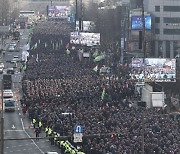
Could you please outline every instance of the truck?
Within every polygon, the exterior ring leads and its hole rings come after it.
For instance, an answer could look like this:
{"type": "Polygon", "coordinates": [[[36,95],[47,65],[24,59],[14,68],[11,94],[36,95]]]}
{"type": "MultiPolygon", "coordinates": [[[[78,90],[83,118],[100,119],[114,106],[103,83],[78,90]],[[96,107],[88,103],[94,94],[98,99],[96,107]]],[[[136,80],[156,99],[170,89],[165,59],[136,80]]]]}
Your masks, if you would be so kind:
{"type": "Polygon", "coordinates": [[[22,21],[21,23],[20,21],[20,29],[25,29],[26,25],[26,23],[22,21]]]}
{"type": "Polygon", "coordinates": [[[3,74],[3,90],[7,90],[12,89],[12,75],[10,74],[3,74]]]}

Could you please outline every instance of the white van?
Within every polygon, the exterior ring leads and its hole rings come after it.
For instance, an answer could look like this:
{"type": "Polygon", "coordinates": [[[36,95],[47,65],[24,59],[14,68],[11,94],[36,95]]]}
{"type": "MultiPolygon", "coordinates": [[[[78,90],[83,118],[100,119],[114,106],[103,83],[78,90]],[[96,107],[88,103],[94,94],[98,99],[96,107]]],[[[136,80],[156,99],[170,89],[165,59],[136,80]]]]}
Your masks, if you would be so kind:
{"type": "Polygon", "coordinates": [[[13,92],[10,88],[9,90],[3,90],[3,96],[4,110],[7,111],[15,111],[15,104],[13,92]]]}
{"type": "Polygon", "coordinates": [[[3,99],[6,99],[13,98],[13,92],[10,88],[9,90],[3,90],[3,99]]]}

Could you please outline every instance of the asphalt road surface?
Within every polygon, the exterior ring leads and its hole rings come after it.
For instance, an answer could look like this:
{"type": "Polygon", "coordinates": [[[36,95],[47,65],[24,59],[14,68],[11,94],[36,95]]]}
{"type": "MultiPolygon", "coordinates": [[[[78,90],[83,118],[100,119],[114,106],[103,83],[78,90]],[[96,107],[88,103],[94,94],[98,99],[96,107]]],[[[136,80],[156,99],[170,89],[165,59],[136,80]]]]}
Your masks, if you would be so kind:
{"type": "MultiPolygon", "coordinates": [[[[61,154],[60,149],[57,148],[59,147],[53,146],[51,145],[48,139],[39,139],[41,140],[32,139],[30,138],[35,138],[34,128],[32,126],[28,118],[28,115],[24,115],[22,114],[21,105],[19,102],[20,99],[22,94],[21,93],[21,79],[23,75],[23,74],[19,72],[19,68],[20,64],[18,64],[18,68],[16,68],[15,73],[12,77],[13,81],[13,90],[16,102],[16,111],[14,112],[4,112],[4,154],[43,154],[46,152],[51,151],[55,151],[61,154]],[[12,139],[16,139],[17,140],[12,140],[12,139]]],[[[7,68],[12,67],[13,67],[13,64],[6,61],[10,61],[16,55],[17,55],[21,58],[22,51],[22,50],[18,52],[12,52],[6,51],[5,56],[1,55],[0,57],[0,61],[3,61],[5,65],[5,69],[4,73],[5,73],[7,68]]],[[[22,35],[19,43],[19,47],[21,48],[26,44],[28,36],[28,30],[21,30],[22,35]]],[[[7,46],[11,41],[11,39],[7,39],[9,40],[6,40],[7,46]]],[[[41,133],[39,137],[45,137],[45,133],[41,133]]],[[[0,78],[1,79],[2,79],[2,75],[1,73],[0,78]]]]}

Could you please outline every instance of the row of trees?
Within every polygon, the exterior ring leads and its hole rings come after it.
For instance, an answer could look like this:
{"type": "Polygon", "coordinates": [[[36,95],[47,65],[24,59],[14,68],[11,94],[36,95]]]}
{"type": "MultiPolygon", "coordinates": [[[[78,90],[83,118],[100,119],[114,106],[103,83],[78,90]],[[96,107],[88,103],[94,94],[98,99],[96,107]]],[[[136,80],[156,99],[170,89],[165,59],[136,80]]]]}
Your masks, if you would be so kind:
{"type": "Polygon", "coordinates": [[[19,11],[17,1],[13,0],[0,0],[0,23],[1,27],[3,25],[8,25],[12,23],[17,18],[19,11]]]}
{"type": "MultiPolygon", "coordinates": [[[[89,2],[89,4],[83,7],[82,11],[83,16],[83,20],[93,20],[95,23],[96,27],[95,32],[100,32],[101,34],[101,46],[105,49],[107,50],[108,49],[112,51],[117,51],[120,46],[120,41],[123,34],[122,33],[123,28],[124,30],[124,26],[121,22],[125,20],[126,13],[127,15],[128,12],[124,10],[127,9],[127,6],[121,5],[113,5],[108,3],[104,3],[96,4],[98,3],[89,2]]],[[[80,14],[81,12],[77,13],[80,14]]]]}

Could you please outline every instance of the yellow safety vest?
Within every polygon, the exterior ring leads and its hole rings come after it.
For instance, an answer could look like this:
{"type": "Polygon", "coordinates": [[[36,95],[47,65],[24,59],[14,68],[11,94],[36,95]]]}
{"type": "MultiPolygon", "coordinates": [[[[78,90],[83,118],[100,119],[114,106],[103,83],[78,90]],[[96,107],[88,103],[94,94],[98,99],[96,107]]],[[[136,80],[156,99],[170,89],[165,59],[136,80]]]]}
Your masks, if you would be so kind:
{"type": "Polygon", "coordinates": [[[48,133],[48,135],[51,135],[52,132],[51,128],[49,128],[48,133]]]}
{"type": "Polygon", "coordinates": [[[34,119],[32,121],[34,125],[36,123],[36,119],[32,118],[34,119]]]}
{"type": "Polygon", "coordinates": [[[42,127],[42,122],[39,122],[39,128],[42,127]]]}
{"type": "Polygon", "coordinates": [[[58,136],[56,135],[54,135],[54,141],[56,141],[58,136]]]}
{"type": "Polygon", "coordinates": [[[71,150],[71,154],[76,154],[75,150],[71,150]]]}
{"type": "Polygon", "coordinates": [[[45,130],[46,134],[48,132],[48,128],[46,126],[45,130]]]}

